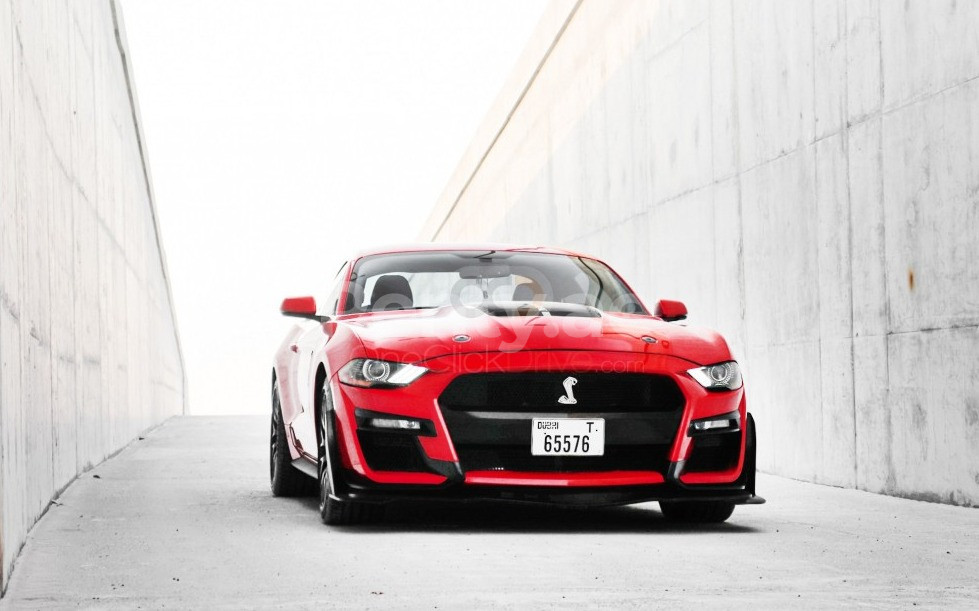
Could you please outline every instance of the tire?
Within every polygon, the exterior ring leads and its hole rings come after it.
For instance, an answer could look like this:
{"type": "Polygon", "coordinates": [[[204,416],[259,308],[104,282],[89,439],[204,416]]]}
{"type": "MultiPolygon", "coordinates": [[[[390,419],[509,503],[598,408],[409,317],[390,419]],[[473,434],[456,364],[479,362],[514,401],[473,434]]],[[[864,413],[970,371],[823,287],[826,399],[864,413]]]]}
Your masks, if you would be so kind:
{"type": "Polygon", "coordinates": [[[364,503],[355,501],[339,499],[336,492],[339,482],[336,482],[333,474],[339,459],[336,446],[335,433],[335,416],[332,406],[332,398],[327,380],[323,385],[319,411],[319,441],[318,462],[319,484],[319,510],[322,523],[329,525],[353,525],[380,521],[383,517],[385,507],[381,504],[364,503]]]}
{"type": "Polygon", "coordinates": [[[727,520],[732,514],[734,510],[734,504],[720,501],[692,501],[688,502],[678,501],[660,501],[661,512],[666,519],[674,522],[697,523],[721,523],[727,520]]]}
{"type": "Polygon", "coordinates": [[[283,497],[310,496],[315,493],[316,480],[306,475],[292,466],[284,422],[283,422],[277,382],[274,382],[272,392],[272,412],[271,416],[269,461],[271,490],[274,496],[283,497]]]}

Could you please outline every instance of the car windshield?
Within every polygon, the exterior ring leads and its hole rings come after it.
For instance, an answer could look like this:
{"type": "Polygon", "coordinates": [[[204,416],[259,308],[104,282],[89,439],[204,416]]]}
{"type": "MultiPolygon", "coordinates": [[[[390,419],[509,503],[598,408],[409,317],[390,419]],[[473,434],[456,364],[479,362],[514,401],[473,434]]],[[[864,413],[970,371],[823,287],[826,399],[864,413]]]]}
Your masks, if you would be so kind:
{"type": "Polygon", "coordinates": [[[595,260],[569,255],[506,251],[461,251],[457,252],[417,252],[367,256],[357,261],[351,275],[343,313],[452,306],[473,306],[503,302],[555,302],[593,307],[607,312],[646,313],[636,297],[608,267],[595,260]]]}

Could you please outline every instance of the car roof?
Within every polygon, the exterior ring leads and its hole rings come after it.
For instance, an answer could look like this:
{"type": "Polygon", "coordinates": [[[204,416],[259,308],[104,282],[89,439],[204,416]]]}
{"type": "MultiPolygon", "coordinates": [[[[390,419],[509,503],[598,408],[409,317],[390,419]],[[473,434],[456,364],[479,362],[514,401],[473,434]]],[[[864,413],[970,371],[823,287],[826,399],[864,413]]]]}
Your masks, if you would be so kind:
{"type": "Polygon", "coordinates": [[[503,243],[490,243],[416,243],[386,246],[359,252],[350,260],[355,260],[366,256],[386,254],[420,252],[459,251],[475,251],[535,252],[549,254],[557,254],[595,258],[584,254],[569,250],[543,246],[519,245],[503,243]]]}

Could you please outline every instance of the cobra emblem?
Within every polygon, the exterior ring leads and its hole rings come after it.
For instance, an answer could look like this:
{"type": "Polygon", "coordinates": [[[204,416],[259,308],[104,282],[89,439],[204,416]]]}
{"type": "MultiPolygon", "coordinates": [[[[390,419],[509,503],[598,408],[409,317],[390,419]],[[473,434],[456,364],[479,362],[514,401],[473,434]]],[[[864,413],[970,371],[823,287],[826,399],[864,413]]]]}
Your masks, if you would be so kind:
{"type": "Polygon", "coordinates": [[[573,388],[578,382],[576,378],[569,376],[563,382],[565,393],[566,394],[559,397],[558,401],[560,404],[573,405],[577,403],[575,396],[574,398],[573,388]]]}

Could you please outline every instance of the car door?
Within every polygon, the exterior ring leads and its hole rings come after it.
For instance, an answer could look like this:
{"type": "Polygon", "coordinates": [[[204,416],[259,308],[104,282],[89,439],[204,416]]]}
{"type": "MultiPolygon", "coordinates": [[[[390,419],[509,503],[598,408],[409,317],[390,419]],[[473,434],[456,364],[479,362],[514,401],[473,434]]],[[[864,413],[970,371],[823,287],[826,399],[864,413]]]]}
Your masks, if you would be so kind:
{"type": "MultiPolygon", "coordinates": [[[[315,402],[321,390],[316,387],[316,369],[323,360],[322,355],[331,336],[326,330],[330,323],[317,321],[303,322],[303,331],[296,343],[298,358],[296,377],[297,391],[302,410],[292,424],[293,433],[300,449],[307,455],[315,460],[317,451],[317,444],[315,424],[315,402]]],[[[338,272],[328,295],[323,299],[317,301],[319,316],[336,316],[338,300],[343,284],[346,280],[348,265],[344,264],[338,272]]]]}

